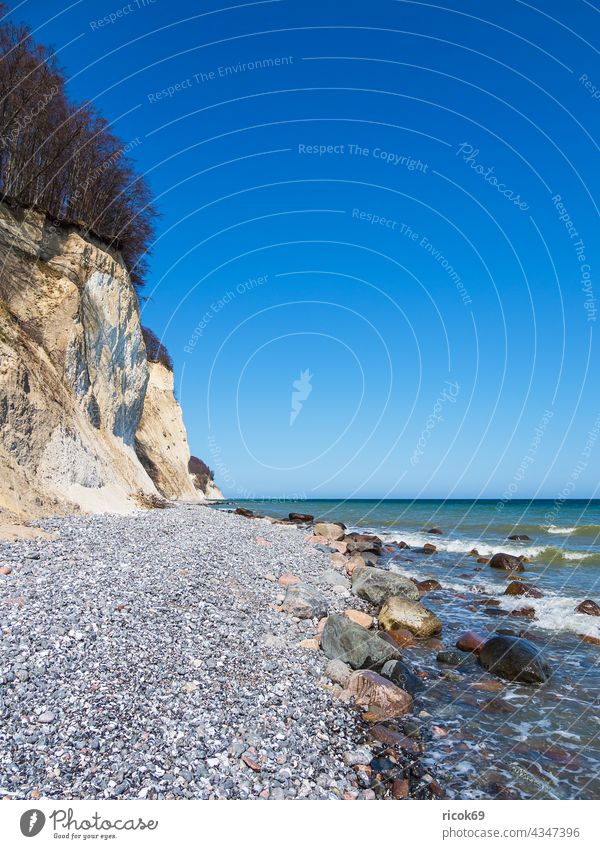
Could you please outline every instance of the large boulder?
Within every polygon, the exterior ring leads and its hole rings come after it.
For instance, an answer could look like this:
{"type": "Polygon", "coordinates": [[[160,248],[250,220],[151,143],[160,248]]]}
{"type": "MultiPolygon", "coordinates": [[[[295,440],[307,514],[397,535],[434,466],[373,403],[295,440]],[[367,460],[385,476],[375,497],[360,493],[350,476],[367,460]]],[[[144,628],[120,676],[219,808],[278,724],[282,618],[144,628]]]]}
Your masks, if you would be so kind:
{"type": "Polygon", "coordinates": [[[507,537],[508,540],[517,541],[530,541],[531,538],[527,535],[523,534],[514,534],[507,537]]]}
{"type": "Polygon", "coordinates": [[[374,542],[358,540],[354,541],[346,536],[343,541],[346,542],[346,549],[348,553],[371,553],[379,556],[381,554],[382,550],[381,546],[374,542]]]}
{"type": "Polygon", "coordinates": [[[306,584],[298,583],[288,586],[286,594],[282,606],[284,612],[302,619],[311,619],[315,618],[319,619],[327,615],[328,602],[326,598],[322,593],[306,584]]]}
{"type": "Polygon", "coordinates": [[[543,593],[541,591],[534,587],[521,581],[513,580],[508,585],[504,593],[505,595],[522,596],[533,598],[539,598],[543,597],[543,593]]]}
{"type": "Polygon", "coordinates": [[[482,666],[490,672],[503,678],[524,683],[542,683],[547,680],[550,674],[549,668],[543,659],[540,649],[525,639],[502,635],[495,635],[486,641],[479,654],[479,660],[482,666]]]}
{"type": "Polygon", "coordinates": [[[289,515],[289,521],[296,524],[306,524],[312,522],[315,517],[309,514],[298,513],[290,512],[289,515]]]}
{"type": "Polygon", "coordinates": [[[330,522],[319,522],[314,525],[313,530],[314,534],[336,541],[344,539],[345,534],[345,529],[342,524],[330,522]]]}
{"type": "Polygon", "coordinates": [[[392,596],[386,601],[379,614],[379,626],[386,631],[394,631],[401,628],[406,628],[417,637],[427,638],[440,633],[443,627],[437,616],[418,601],[399,596],[392,596]]]}
{"type": "Polygon", "coordinates": [[[400,653],[398,649],[383,640],[375,633],[369,631],[343,615],[334,614],[328,617],[323,631],[321,641],[321,646],[326,656],[331,659],[341,660],[355,669],[367,668],[380,669],[388,660],[400,660],[400,653]]]}
{"type": "Polygon", "coordinates": [[[397,686],[409,693],[411,695],[424,688],[424,683],[412,670],[410,666],[405,662],[401,661],[389,661],[385,663],[381,670],[381,674],[390,680],[397,686]]]}
{"type": "Polygon", "coordinates": [[[375,709],[378,719],[391,718],[401,716],[409,712],[412,706],[412,697],[406,692],[385,678],[375,672],[368,670],[360,670],[350,675],[344,694],[352,698],[357,705],[366,706],[371,710],[375,709]]]}
{"type": "Polygon", "coordinates": [[[596,616],[600,616],[600,607],[597,603],[590,599],[586,599],[579,604],[575,609],[576,612],[584,614],[596,616]]]}
{"type": "Polygon", "coordinates": [[[419,600],[419,590],[411,580],[395,573],[374,567],[364,566],[358,566],[352,573],[352,590],[354,594],[370,602],[376,606],[381,606],[390,596],[403,596],[409,599],[419,600]]]}
{"type": "Polygon", "coordinates": [[[507,571],[516,572],[524,571],[524,567],[520,559],[512,555],[504,553],[495,553],[488,563],[493,568],[507,571]]]}

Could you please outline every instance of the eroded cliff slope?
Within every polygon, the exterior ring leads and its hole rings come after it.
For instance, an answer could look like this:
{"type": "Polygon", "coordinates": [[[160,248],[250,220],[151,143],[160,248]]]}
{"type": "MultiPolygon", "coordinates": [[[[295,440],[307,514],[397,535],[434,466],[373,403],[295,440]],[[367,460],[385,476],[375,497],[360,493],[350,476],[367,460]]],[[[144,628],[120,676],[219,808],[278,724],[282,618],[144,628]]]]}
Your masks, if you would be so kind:
{"type": "Polygon", "coordinates": [[[134,509],[141,496],[163,495],[169,498],[203,499],[205,495],[194,488],[187,471],[189,453],[182,415],[172,392],[172,376],[160,375],[161,364],[148,363],[140,322],[137,297],[119,253],[75,227],[55,224],[41,212],[0,204],[0,495],[0,507],[25,517],[77,510],[124,511],[134,509]],[[152,480],[136,454],[136,432],[139,442],[159,473],[152,480]]]}

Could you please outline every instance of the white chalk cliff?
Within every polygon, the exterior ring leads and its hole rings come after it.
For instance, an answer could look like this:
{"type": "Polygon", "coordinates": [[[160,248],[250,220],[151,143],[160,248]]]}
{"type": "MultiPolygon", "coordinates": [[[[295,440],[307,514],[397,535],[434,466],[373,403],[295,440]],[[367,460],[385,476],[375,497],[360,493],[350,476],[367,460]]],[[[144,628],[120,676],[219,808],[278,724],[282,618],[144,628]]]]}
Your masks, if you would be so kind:
{"type": "Polygon", "coordinates": [[[119,253],[78,228],[52,223],[43,213],[0,204],[0,466],[0,508],[25,517],[77,511],[131,511],[148,495],[201,501],[207,496],[195,488],[188,473],[189,448],[181,411],[173,395],[173,374],[159,363],[148,363],[140,322],[137,297],[119,253]]]}

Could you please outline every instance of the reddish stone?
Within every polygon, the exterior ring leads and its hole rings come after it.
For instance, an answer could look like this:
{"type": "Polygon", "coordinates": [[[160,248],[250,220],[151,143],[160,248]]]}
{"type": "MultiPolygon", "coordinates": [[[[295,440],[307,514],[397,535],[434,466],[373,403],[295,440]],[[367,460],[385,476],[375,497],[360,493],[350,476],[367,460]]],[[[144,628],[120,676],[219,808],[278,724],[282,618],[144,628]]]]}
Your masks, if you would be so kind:
{"type": "Polygon", "coordinates": [[[587,599],[582,602],[575,608],[576,612],[584,614],[596,616],[600,616],[600,607],[597,603],[590,599],[587,599]]]}
{"type": "Polygon", "coordinates": [[[436,638],[431,638],[426,640],[423,645],[427,648],[437,651],[444,649],[444,643],[440,640],[436,638]]]}
{"type": "Polygon", "coordinates": [[[456,643],[456,646],[459,650],[467,652],[479,653],[480,650],[485,642],[485,638],[473,631],[468,631],[459,637],[456,643]]]}
{"type": "Polygon", "coordinates": [[[429,543],[426,543],[423,547],[423,551],[429,553],[436,553],[437,551],[437,547],[429,543]]]}
{"type": "Polygon", "coordinates": [[[504,594],[514,596],[524,596],[534,598],[540,598],[544,595],[536,588],[518,580],[512,580],[504,592],[504,594]]]}
{"type": "Polygon", "coordinates": [[[288,586],[296,584],[300,582],[300,578],[292,573],[284,573],[278,578],[278,583],[282,586],[288,586]]]}
{"type": "Polygon", "coordinates": [[[408,779],[395,779],[392,786],[392,797],[395,799],[403,799],[408,798],[409,792],[409,783],[408,779]]]}
{"type": "Polygon", "coordinates": [[[246,753],[242,754],[241,759],[248,767],[254,771],[259,772],[261,771],[261,766],[257,761],[252,758],[250,754],[246,752],[246,753]]]}
{"type": "MultiPolygon", "coordinates": [[[[393,643],[402,647],[407,648],[416,646],[416,641],[412,633],[408,629],[400,628],[392,629],[385,632],[391,639],[393,643]]],[[[385,635],[381,634],[382,638],[385,635]]]]}

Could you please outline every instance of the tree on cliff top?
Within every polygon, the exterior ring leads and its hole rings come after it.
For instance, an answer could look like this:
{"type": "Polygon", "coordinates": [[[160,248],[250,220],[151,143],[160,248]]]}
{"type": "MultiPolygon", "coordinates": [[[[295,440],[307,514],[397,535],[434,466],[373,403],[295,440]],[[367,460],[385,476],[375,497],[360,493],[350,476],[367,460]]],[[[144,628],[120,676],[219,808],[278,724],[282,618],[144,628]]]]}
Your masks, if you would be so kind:
{"type": "Polygon", "coordinates": [[[126,145],[110,132],[108,124],[89,103],[73,104],[66,97],[64,73],[49,50],[34,42],[27,27],[13,24],[5,17],[9,10],[0,2],[0,97],[0,194],[23,205],[36,207],[60,222],[79,225],[120,250],[134,283],[141,286],[147,267],[146,258],[154,233],[153,223],[156,215],[149,188],[143,177],[136,174],[127,154],[134,144],[126,145]]]}

